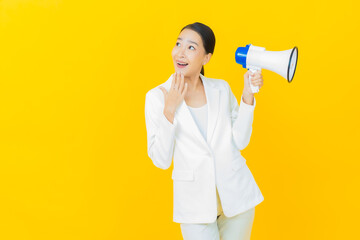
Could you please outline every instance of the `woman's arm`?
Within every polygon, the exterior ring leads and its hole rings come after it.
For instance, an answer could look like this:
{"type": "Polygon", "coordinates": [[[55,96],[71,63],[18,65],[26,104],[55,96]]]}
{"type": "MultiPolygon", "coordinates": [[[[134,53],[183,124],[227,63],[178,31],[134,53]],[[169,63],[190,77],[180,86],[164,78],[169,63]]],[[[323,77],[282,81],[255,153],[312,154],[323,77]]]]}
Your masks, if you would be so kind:
{"type": "Polygon", "coordinates": [[[254,94],[248,94],[243,92],[242,98],[243,102],[249,105],[254,105],[254,94]]]}
{"type": "Polygon", "coordinates": [[[256,104],[256,100],[253,96],[249,96],[245,93],[241,96],[240,105],[239,106],[236,98],[228,84],[229,93],[230,99],[231,112],[232,128],[232,132],[233,140],[238,149],[242,150],[249,144],[252,132],[252,126],[254,114],[254,109],[256,104]],[[252,102],[250,101],[253,100],[253,105],[247,104],[252,102]],[[247,102],[245,104],[244,100],[247,102]],[[253,99],[250,98],[253,97],[253,99]]]}
{"type": "MultiPolygon", "coordinates": [[[[164,104],[157,98],[153,95],[154,93],[149,92],[146,94],[145,107],[145,116],[147,135],[147,151],[148,155],[151,159],[156,167],[163,169],[167,169],[171,166],[173,155],[175,139],[175,129],[178,121],[174,119],[172,124],[164,114],[164,104]]],[[[162,91],[158,90],[161,94],[162,91]]]]}

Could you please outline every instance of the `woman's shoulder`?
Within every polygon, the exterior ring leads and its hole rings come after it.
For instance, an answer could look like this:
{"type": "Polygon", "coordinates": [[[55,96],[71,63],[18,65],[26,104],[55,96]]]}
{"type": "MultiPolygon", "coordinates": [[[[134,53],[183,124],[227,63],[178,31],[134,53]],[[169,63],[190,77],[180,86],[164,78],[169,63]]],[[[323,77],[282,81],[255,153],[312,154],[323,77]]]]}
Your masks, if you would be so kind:
{"type": "Polygon", "coordinates": [[[151,101],[162,102],[163,98],[164,98],[163,95],[162,90],[158,87],[162,85],[162,84],[159,85],[147,91],[145,96],[146,100],[147,101],[151,101]]]}
{"type": "Polygon", "coordinates": [[[170,76],[166,81],[152,88],[146,92],[146,99],[154,99],[158,101],[163,102],[164,100],[164,98],[162,90],[161,91],[160,86],[164,87],[167,90],[165,91],[169,91],[169,90],[171,86],[171,80],[172,76],[170,76]]]}
{"type": "Polygon", "coordinates": [[[219,88],[221,90],[226,90],[230,87],[227,81],[223,79],[215,78],[205,77],[206,80],[208,84],[209,84],[214,87],[219,88]]]}

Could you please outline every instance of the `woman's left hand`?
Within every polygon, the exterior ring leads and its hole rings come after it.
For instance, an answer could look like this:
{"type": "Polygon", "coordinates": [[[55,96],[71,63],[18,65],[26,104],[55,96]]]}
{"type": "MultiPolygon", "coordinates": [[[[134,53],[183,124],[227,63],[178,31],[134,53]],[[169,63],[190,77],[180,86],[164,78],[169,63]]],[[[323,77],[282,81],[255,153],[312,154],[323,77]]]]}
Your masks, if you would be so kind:
{"type": "Polygon", "coordinates": [[[251,89],[248,78],[249,78],[249,75],[251,75],[251,81],[253,86],[259,86],[259,90],[263,85],[264,84],[261,72],[261,70],[258,70],[254,73],[253,73],[249,70],[245,73],[244,78],[244,90],[243,90],[245,95],[249,96],[253,96],[254,94],[251,90],[251,89]]]}

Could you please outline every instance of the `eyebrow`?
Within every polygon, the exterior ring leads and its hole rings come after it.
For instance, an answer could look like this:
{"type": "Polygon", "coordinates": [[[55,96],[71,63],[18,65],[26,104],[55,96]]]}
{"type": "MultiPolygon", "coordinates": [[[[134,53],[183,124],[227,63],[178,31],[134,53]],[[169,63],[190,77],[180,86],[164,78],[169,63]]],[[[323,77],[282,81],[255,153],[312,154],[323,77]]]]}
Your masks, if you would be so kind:
{"type": "MultiPolygon", "coordinates": [[[[195,42],[188,40],[188,42],[196,44],[197,46],[199,45],[195,42]]],[[[182,38],[177,38],[178,40],[182,40],[182,38]]]]}

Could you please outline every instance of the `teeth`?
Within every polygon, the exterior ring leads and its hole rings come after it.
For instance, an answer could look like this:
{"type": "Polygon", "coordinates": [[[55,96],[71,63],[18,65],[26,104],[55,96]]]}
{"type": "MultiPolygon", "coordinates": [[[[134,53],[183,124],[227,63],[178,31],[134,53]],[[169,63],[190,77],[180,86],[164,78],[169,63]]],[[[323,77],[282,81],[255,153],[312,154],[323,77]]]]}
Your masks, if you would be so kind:
{"type": "Polygon", "coordinates": [[[184,66],[188,64],[186,63],[178,63],[179,65],[183,65],[184,66]]]}

